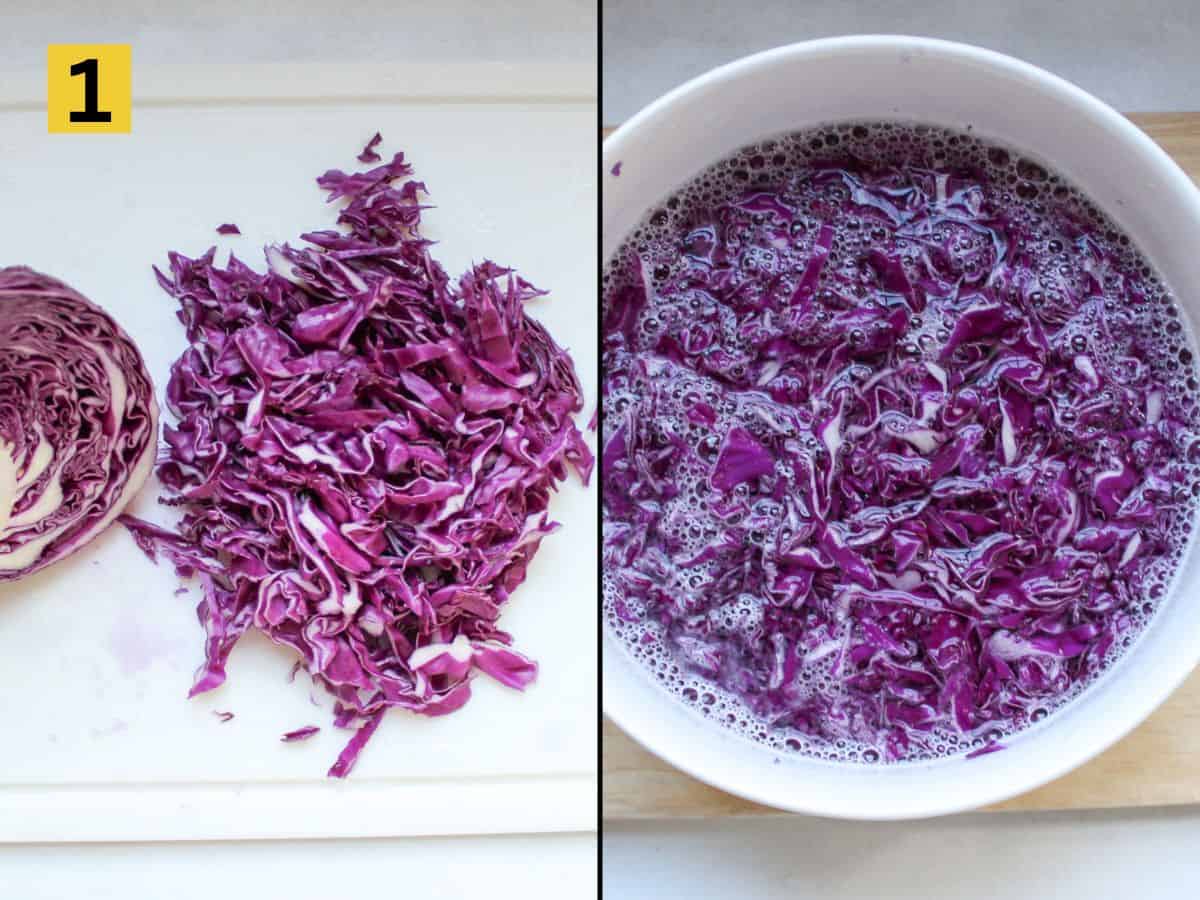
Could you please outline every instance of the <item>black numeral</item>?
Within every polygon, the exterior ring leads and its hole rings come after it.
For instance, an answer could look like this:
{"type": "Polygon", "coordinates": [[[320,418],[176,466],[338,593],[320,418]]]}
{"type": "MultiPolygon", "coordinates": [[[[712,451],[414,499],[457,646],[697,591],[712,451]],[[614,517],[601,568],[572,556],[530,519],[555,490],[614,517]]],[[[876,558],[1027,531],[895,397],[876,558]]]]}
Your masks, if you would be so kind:
{"type": "Polygon", "coordinates": [[[80,111],[70,111],[69,120],[73,123],[110,123],[112,119],[112,112],[99,110],[98,89],[98,60],[90,57],[72,65],[69,70],[71,76],[84,75],[84,109],[80,111]]]}

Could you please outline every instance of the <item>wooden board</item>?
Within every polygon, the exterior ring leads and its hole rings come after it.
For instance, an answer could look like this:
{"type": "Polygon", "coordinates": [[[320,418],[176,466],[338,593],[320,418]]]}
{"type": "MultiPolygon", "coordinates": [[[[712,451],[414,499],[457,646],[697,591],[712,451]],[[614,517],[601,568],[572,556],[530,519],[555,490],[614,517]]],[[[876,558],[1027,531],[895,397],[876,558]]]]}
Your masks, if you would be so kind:
{"type": "MultiPolygon", "coordinates": [[[[1200,669],[1137,730],[1102,755],[1073,772],[1041,788],[990,808],[1003,810],[1052,810],[1152,806],[1200,802],[1200,669]]],[[[783,813],[741,799],[696,781],[648,753],[606,718],[602,734],[603,818],[608,819],[736,816],[783,813]]],[[[1161,145],[1200,185],[1200,113],[1133,114],[1129,117],[1161,145]]]]}

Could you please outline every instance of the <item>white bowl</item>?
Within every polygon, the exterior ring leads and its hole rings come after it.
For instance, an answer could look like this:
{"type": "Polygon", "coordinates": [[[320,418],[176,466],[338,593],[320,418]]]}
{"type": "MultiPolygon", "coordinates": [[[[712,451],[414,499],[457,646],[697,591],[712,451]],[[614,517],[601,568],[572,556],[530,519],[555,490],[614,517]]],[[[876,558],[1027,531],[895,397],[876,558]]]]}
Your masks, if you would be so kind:
{"type": "MultiPolygon", "coordinates": [[[[647,209],[713,162],[756,140],[828,122],[852,120],[911,120],[971,131],[1040,159],[1081,188],[1128,233],[1172,289],[1193,324],[1200,315],[1200,194],[1186,175],[1146,135],[1110,107],[1070,83],[1024,62],[979,48],[937,40],[899,36],[858,36],[805,42],[754,55],[702,75],[651,104],[607,139],[603,147],[603,257],[606,261],[647,209]]],[[[978,757],[876,766],[831,763],[770,751],[705,719],[657,686],[606,629],[603,650],[604,709],[619,726],[653,753],[705,782],[757,802],[789,810],[849,818],[891,819],[939,815],[997,802],[1049,782],[1101,752],[1143,721],[1184,679],[1200,659],[1200,567],[1193,544],[1168,599],[1132,648],[1077,700],[1006,743],[1006,750],[978,757]]]]}

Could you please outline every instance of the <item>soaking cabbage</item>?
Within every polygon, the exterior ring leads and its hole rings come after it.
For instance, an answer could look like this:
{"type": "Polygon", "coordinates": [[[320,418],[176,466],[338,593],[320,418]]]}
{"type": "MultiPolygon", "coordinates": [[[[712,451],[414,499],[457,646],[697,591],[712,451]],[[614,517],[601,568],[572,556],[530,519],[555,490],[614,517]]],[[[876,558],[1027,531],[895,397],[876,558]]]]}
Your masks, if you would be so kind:
{"type": "MultiPolygon", "coordinates": [[[[708,173],[654,212],[612,262],[604,305],[604,410],[601,458],[607,610],[630,647],[693,699],[713,687],[739,699],[764,728],[825,754],[866,747],[860,759],[901,759],[997,746],[996,737],[1037,720],[1095,675],[1134,636],[1160,598],[1189,533],[1197,458],[1194,363],[1174,303],[1111,225],[1068,204],[1068,189],[1042,169],[994,148],[975,168],[871,162],[826,148],[846,143],[849,129],[752,150],[708,173]],[[785,144],[806,162],[783,164],[785,144]]],[[[886,149],[915,156],[931,145],[918,133],[903,142],[886,149]]]]}

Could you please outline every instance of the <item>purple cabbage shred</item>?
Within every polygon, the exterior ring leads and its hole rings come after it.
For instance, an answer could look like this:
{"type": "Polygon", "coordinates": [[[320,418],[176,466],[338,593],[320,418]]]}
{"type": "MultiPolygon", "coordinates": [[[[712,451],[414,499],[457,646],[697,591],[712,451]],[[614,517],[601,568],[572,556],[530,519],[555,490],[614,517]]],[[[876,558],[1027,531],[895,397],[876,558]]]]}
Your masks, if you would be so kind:
{"type": "Polygon", "coordinates": [[[310,725],[288,732],[281,736],[281,741],[287,743],[296,742],[306,740],[316,735],[321,729],[317,726],[310,725]]]}

